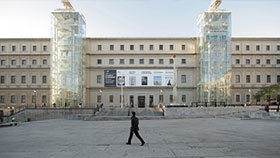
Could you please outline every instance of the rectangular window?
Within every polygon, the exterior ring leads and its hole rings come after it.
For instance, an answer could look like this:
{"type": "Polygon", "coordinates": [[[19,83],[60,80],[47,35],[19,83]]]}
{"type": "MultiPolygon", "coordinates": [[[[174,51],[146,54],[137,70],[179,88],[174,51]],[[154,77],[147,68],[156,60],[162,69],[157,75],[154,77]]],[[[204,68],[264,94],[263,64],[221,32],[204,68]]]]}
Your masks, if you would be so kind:
{"type": "Polygon", "coordinates": [[[5,84],[5,76],[1,76],[0,78],[0,82],[1,84],[5,84]]]}
{"type": "Polygon", "coordinates": [[[15,103],[15,95],[11,95],[11,101],[9,102],[14,103],[15,103]]]}
{"type": "Polygon", "coordinates": [[[134,50],[134,45],[130,45],[130,50],[134,50]]]}
{"type": "Polygon", "coordinates": [[[102,64],[102,59],[97,59],[97,64],[102,64]]]}
{"type": "Polygon", "coordinates": [[[33,49],[34,52],[37,51],[37,46],[35,45],[34,44],[33,49]]]}
{"type": "Polygon", "coordinates": [[[260,45],[256,45],[256,51],[260,51],[260,45]]]}
{"type": "Polygon", "coordinates": [[[32,95],[32,103],[35,103],[36,97],[35,95],[32,95]]]}
{"type": "Polygon", "coordinates": [[[277,59],[276,62],[278,64],[280,64],[280,59],[277,59]]]}
{"type": "Polygon", "coordinates": [[[143,51],[144,49],[144,45],[140,45],[140,50],[143,51]]]}
{"type": "Polygon", "coordinates": [[[5,46],[1,46],[1,51],[4,52],[5,52],[5,46]]]}
{"type": "Polygon", "coordinates": [[[250,46],[248,45],[246,45],[246,51],[250,51],[250,46]]]}
{"type": "Polygon", "coordinates": [[[170,95],[169,97],[170,103],[174,103],[173,102],[174,98],[173,100],[173,95],[170,95]]]}
{"type": "Polygon", "coordinates": [[[170,45],[170,50],[174,50],[174,45],[170,45]]]}
{"type": "Polygon", "coordinates": [[[277,75],[277,83],[280,83],[280,75],[277,75]]]}
{"type": "Polygon", "coordinates": [[[120,59],[120,64],[125,64],[125,60],[124,59],[120,59]]]}
{"type": "Polygon", "coordinates": [[[182,102],[185,103],[186,103],[186,95],[182,95],[182,102]]]}
{"type": "Polygon", "coordinates": [[[11,84],[15,84],[16,82],[16,76],[11,76],[11,84]]]}
{"type": "Polygon", "coordinates": [[[97,82],[98,84],[102,83],[102,75],[97,75],[97,82]]]}
{"type": "Polygon", "coordinates": [[[26,76],[21,76],[21,83],[24,84],[26,83],[26,76]]]}
{"type": "Polygon", "coordinates": [[[270,59],[266,59],[266,64],[270,64],[270,59]]]}
{"type": "Polygon", "coordinates": [[[42,83],[45,84],[47,83],[47,76],[42,76],[42,83]]]}
{"type": "Polygon", "coordinates": [[[26,97],[27,96],[23,95],[21,97],[21,103],[26,103],[26,97]]]}
{"type": "Polygon", "coordinates": [[[267,83],[271,83],[271,75],[267,75],[267,83]]]}
{"type": "Polygon", "coordinates": [[[144,59],[139,59],[139,64],[144,64],[144,59]]]}
{"type": "Polygon", "coordinates": [[[159,50],[163,50],[163,45],[159,45],[159,50]]]}
{"type": "Polygon", "coordinates": [[[154,64],[154,59],[149,59],[149,64],[154,64]]]}
{"type": "Polygon", "coordinates": [[[44,53],[45,52],[48,51],[47,45],[44,45],[43,48],[44,53]]]}
{"type": "Polygon", "coordinates": [[[101,51],[102,49],[102,45],[98,45],[98,51],[101,51]]]}
{"type": "Polygon", "coordinates": [[[235,81],[237,82],[235,83],[240,83],[240,75],[236,75],[235,81]]]}
{"type": "Polygon", "coordinates": [[[236,51],[239,51],[240,50],[240,46],[238,45],[236,45],[235,48],[236,51]]]}
{"type": "Polygon", "coordinates": [[[256,64],[260,64],[260,62],[261,64],[260,59],[256,59],[256,64]]]}
{"type": "Polygon", "coordinates": [[[130,59],[129,62],[130,64],[134,64],[134,59],[130,59]]]}
{"type": "Polygon", "coordinates": [[[149,45],[149,49],[152,50],[153,50],[153,45],[149,45]]]}
{"type": "Polygon", "coordinates": [[[266,45],[266,51],[270,51],[270,45],[266,45]]]}
{"type": "Polygon", "coordinates": [[[110,50],[113,51],[114,49],[114,45],[110,45],[110,50]]]}
{"type": "Polygon", "coordinates": [[[11,60],[11,65],[16,65],[16,60],[11,60]]]}
{"type": "Polygon", "coordinates": [[[181,75],[181,83],[186,83],[186,75],[181,75]]]}
{"type": "Polygon", "coordinates": [[[43,65],[47,65],[47,60],[45,58],[43,61],[43,65]]]}
{"type": "Polygon", "coordinates": [[[124,51],[124,45],[120,45],[120,50],[123,51],[124,51]]]}
{"type": "Polygon", "coordinates": [[[236,102],[240,102],[240,95],[236,95],[236,102]]]}
{"type": "Polygon", "coordinates": [[[109,102],[112,103],[114,102],[114,97],[115,96],[111,95],[109,97],[109,102]]]}
{"type": "Polygon", "coordinates": [[[164,64],[164,60],[163,59],[159,59],[159,64],[164,64]]]}
{"type": "Polygon", "coordinates": [[[109,59],[109,64],[112,65],[114,64],[114,59],[109,59]]]}
{"type": "Polygon", "coordinates": [[[24,46],[26,45],[22,46],[22,51],[25,52],[26,50],[26,46],[24,46]]]}
{"type": "Polygon", "coordinates": [[[277,45],[277,51],[280,51],[280,45],[277,45]]]}
{"type": "Polygon", "coordinates": [[[6,60],[1,60],[1,65],[6,65],[6,60]]]}
{"type": "Polygon", "coordinates": [[[101,95],[97,95],[97,103],[101,103],[102,97],[101,99],[101,95]]]}
{"type": "Polygon", "coordinates": [[[250,75],[246,75],[246,83],[250,83],[250,75]]]}
{"type": "Polygon", "coordinates": [[[159,95],[159,103],[163,103],[163,95],[159,95]]]}
{"type": "Polygon", "coordinates": [[[36,76],[32,76],[32,84],[36,84],[36,76]]]}
{"type": "Polygon", "coordinates": [[[182,45],[181,48],[183,50],[185,50],[185,45],[182,45]]]}
{"type": "Polygon", "coordinates": [[[48,96],[44,95],[42,97],[42,103],[47,103],[47,97],[48,96]]]}
{"type": "Polygon", "coordinates": [[[173,64],[174,62],[174,60],[173,59],[169,59],[169,64],[173,64]]]}
{"type": "Polygon", "coordinates": [[[5,96],[0,96],[0,103],[5,103],[5,96]]]}
{"type": "Polygon", "coordinates": [[[259,83],[261,82],[261,77],[262,76],[258,75],[256,77],[256,82],[259,83]]]}
{"type": "Polygon", "coordinates": [[[32,60],[32,65],[37,65],[37,60],[32,60]]]}
{"type": "Polygon", "coordinates": [[[181,64],[186,64],[186,59],[181,59],[181,64]]]}
{"type": "Polygon", "coordinates": [[[246,63],[247,65],[250,64],[250,59],[246,59],[246,63]]]}
{"type": "Polygon", "coordinates": [[[235,64],[240,64],[240,59],[236,59],[235,62],[235,64]]]}
{"type": "Polygon", "coordinates": [[[246,101],[247,103],[250,102],[250,95],[247,94],[246,97],[246,101]]]}
{"type": "Polygon", "coordinates": [[[16,46],[12,46],[12,52],[15,52],[16,50],[16,46]]]}
{"type": "Polygon", "coordinates": [[[26,65],[27,64],[26,60],[22,60],[22,65],[26,65]]]}

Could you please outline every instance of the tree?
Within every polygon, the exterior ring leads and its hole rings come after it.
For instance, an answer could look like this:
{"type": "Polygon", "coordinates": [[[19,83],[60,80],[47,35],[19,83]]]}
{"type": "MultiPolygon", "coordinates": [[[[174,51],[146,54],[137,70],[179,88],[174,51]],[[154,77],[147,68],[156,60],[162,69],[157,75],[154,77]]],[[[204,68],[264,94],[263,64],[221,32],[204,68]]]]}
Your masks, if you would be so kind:
{"type": "Polygon", "coordinates": [[[255,99],[258,100],[276,100],[278,95],[279,95],[280,89],[280,83],[272,85],[271,85],[268,87],[264,87],[259,90],[254,96],[255,99]]]}

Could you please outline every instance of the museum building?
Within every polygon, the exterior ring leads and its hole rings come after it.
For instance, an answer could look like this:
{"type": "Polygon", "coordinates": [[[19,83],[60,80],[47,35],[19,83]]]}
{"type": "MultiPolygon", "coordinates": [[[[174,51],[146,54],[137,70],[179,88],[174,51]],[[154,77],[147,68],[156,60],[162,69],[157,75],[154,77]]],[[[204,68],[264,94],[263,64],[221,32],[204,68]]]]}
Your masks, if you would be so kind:
{"type": "Polygon", "coordinates": [[[69,6],[64,9],[58,9],[53,12],[52,39],[36,38],[0,39],[0,108],[13,107],[38,107],[43,105],[49,107],[76,107],[80,105],[84,107],[95,107],[98,103],[107,106],[119,106],[154,107],[160,104],[171,104],[190,105],[195,102],[211,102],[231,104],[255,104],[260,101],[254,99],[253,96],[259,89],[273,84],[280,83],[280,38],[231,38],[231,12],[215,7],[200,15],[198,21],[199,37],[185,38],[90,38],[85,36],[85,21],[83,16],[69,6]]]}

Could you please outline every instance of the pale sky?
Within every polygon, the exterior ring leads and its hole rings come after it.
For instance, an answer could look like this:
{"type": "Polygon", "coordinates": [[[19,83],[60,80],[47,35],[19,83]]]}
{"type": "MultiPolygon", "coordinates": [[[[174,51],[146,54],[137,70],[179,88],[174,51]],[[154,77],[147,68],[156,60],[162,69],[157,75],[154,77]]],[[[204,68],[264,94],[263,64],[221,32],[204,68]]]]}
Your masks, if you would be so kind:
{"type": "MultiPolygon", "coordinates": [[[[212,0],[70,0],[76,11],[80,12],[85,16],[87,25],[87,37],[196,37],[198,31],[196,23],[199,14],[207,10],[212,0]]],[[[51,12],[58,8],[64,8],[60,0],[0,0],[0,38],[51,38],[51,12]]],[[[280,37],[280,0],[224,0],[220,7],[228,10],[232,12],[232,33],[233,37],[280,37]]]]}

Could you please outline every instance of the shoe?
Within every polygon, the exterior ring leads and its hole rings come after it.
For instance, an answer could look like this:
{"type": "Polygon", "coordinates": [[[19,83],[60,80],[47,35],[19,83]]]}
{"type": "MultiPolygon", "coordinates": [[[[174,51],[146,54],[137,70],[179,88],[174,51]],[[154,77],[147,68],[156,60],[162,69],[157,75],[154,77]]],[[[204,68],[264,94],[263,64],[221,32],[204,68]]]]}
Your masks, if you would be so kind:
{"type": "Polygon", "coordinates": [[[140,145],[143,146],[144,146],[145,142],[144,142],[140,145]]]}
{"type": "Polygon", "coordinates": [[[132,144],[127,142],[127,143],[125,144],[130,145],[132,144]]]}

